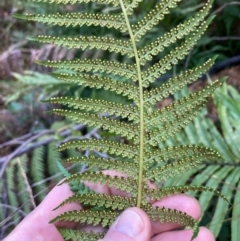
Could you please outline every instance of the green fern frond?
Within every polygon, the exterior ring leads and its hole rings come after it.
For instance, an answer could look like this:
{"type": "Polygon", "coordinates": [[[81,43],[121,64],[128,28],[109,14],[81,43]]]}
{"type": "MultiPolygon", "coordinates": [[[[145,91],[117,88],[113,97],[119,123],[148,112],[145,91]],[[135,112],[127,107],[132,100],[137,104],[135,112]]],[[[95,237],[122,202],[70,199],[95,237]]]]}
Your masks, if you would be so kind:
{"type": "Polygon", "coordinates": [[[182,1],[180,0],[162,0],[161,3],[157,4],[154,9],[150,11],[147,15],[136,24],[131,26],[133,31],[135,41],[137,42],[140,41],[142,36],[146,34],[146,32],[150,30],[154,26],[158,24],[160,20],[164,19],[165,15],[171,12],[169,10],[176,7],[178,2],[182,1]]]}
{"type": "MultiPolygon", "coordinates": [[[[14,182],[15,180],[16,168],[15,170],[16,164],[14,160],[10,163],[6,169],[6,176],[7,194],[8,194],[7,196],[9,204],[14,207],[18,207],[18,199],[16,194],[14,193],[18,190],[16,190],[16,186],[14,182]]],[[[20,218],[19,215],[16,215],[15,218],[16,219],[18,220],[20,218]]],[[[23,180],[20,181],[23,182],[23,180]]]]}
{"type": "Polygon", "coordinates": [[[195,32],[191,33],[182,44],[178,47],[176,47],[168,54],[157,63],[150,67],[145,71],[143,73],[144,87],[148,87],[149,84],[154,82],[156,78],[157,78],[163,74],[165,74],[168,70],[172,69],[172,66],[178,63],[178,61],[183,59],[189,52],[196,43],[201,37],[211,22],[213,20],[214,16],[209,18],[206,22],[203,22],[199,28],[197,28],[195,32]]]}
{"type": "Polygon", "coordinates": [[[105,234],[105,232],[101,233],[95,233],[91,231],[91,232],[82,231],[70,229],[64,228],[58,228],[58,230],[64,239],[64,240],[79,241],[95,241],[103,238],[105,234]]]}
{"type": "Polygon", "coordinates": [[[166,140],[170,137],[175,135],[178,132],[184,127],[188,124],[195,118],[206,103],[206,101],[202,101],[202,103],[198,104],[195,105],[193,111],[192,109],[193,113],[190,111],[189,111],[183,114],[178,115],[176,119],[173,121],[171,121],[161,126],[157,126],[157,128],[155,128],[159,130],[150,131],[149,134],[149,139],[145,142],[154,146],[155,146],[159,143],[166,140]]]}
{"type": "Polygon", "coordinates": [[[37,61],[38,64],[53,68],[68,69],[76,71],[92,71],[95,73],[104,73],[111,74],[127,78],[128,79],[132,79],[133,81],[137,81],[136,72],[134,65],[128,64],[124,64],[119,62],[97,59],[94,60],[90,59],[80,59],[82,60],[66,61],[37,61]]]}
{"type": "Polygon", "coordinates": [[[104,227],[108,226],[117,218],[118,214],[117,212],[107,211],[102,211],[84,210],[81,210],[77,211],[71,211],[61,214],[49,222],[52,223],[53,223],[57,221],[71,221],[83,223],[91,224],[95,226],[96,225],[100,224],[104,227]]]}
{"type": "Polygon", "coordinates": [[[209,148],[205,147],[198,146],[192,145],[186,145],[182,146],[179,146],[169,147],[159,150],[151,151],[147,153],[146,154],[146,159],[145,161],[147,165],[153,163],[154,161],[158,163],[162,161],[166,163],[167,161],[172,160],[183,158],[191,158],[195,156],[193,155],[200,155],[204,153],[204,155],[209,156],[216,157],[216,160],[220,160],[221,156],[215,151],[209,148]]]}
{"type": "Polygon", "coordinates": [[[59,150],[62,151],[66,149],[73,148],[79,148],[79,147],[83,150],[88,150],[86,149],[92,150],[96,150],[100,151],[107,152],[114,155],[131,158],[135,159],[137,156],[137,151],[136,146],[133,146],[116,142],[101,140],[93,139],[89,139],[91,140],[71,141],[63,144],[59,146],[59,150]]]}
{"type": "Polygon", "coordinates": [[[116,0],[32,0],[35,2],[42,2],[58,4],[68,4],[85,3],[94,2],[98,3],[111,4],[116,7],[117,6],[119,6],[119,2],[116,0]]]}
{"type": "Polygon", "coordinates": [[[127,124],[118,120],[112,120],[112,119],[94,114],[84,113],[79,112],[70,110],[57,109],[53,109],[53,110],[49,112],[52,113],[57,114],[63,116],[67,116],[67,118],[71,119],[77,122],[83,123],[90,126],[101,127],[105,130],[107,130],[110,132],[115,133],[127,138],[128,139],[134,139],[134,142],[138,143],[139,141],[139,137],[135,125],[131,124],[127,124]]]}
{"type": "Polygon", "coordinates": [[[132,198],[124,197],[116,195],[117,196],[103,194],[99,194],[93,193],[95,194],[90,194],[74,195],[68,198],[62,202],[59,206],[54,209],[56,209],[65,205],[69,203],[75,202],[85,204],[83,205],[88,205],[93,206],[110,208],[113,210],[123,210],[129,207],[130,206],[135,206],[136,204],[136,198],[132,198]]]}
{"type": "MultiPolygon", "coordinates": [[[[85,224],[108,226],[113,222],[121,210],[133,205],[145,210],[152,220],[171,223],[176,223],[193,228],[193,238],[198,234],[198,223],[191,217],[179,211],[162,208],[154,208],[148,203],[149,199],[160,198],[179,192],[188,191],[209,191],[224,198],[219,192],[214,189],[196,186],[192,187],[174,187],[170,178],[186,171],[207,160],[214,161],[220,157],[216,152],[204,147],[197,147],[192,145],[180,146],[171,137],[190,122],[198,113],[216,88],[221,85],[221,81],[217,81],[203,90],[191,94],[160,110],[155,110],[152,105],[178,91],[178,97],[183,86],[193,81],[203,74],[213,63],[215,58],[196,68],[185,72],[174,78],[159,88],[150,91],[144,89],[164,74],[185,57],[209,25],[214,17],[204,20],[211,7],[213,0],[208,0],[201,10],[191,18],[149,44],[145,46],[145,34],[160,22],[181,0],[162,0],[140,20],[134,16],[129,17],[142,0],[93,0],[92,2],[103,3],[113,5],[118,13],[76,13],[41,15],[37,14],[21,15],[15,15],[20,18],[61,26],[92,26],[112,28],[121,32],[121,38],[101,36],[55,37],[39,35],[35,40],[42,42],[52,43],[69,48],[91,48],[113,52],[120,53],[123,61],[118,58],[113,61],[103,57],[96,59],[83,59],[71,61],[50,61],[37,63],[50,67],[67,70],[80,71],[74,74],[59,74],[55,75],[58,79],[68,82],[111,91],[134,101],[132,106],[96,100],[57,97],[49,100],[50,102],[66,105],[74,110],[65,110],[53,109],[53,113],[66,116],[73,120],[104,129],[122,135],[121,141],[126,143],[95,139],[70,141],[59,146],[60,151],[67,149],[89,150],[89,157],[76,157],[68,159],[67,163],[79,162],[87,164],[88,168],[86,172],[69,175],[64,182],[74,183],[77,194],[64,201],[60,206],[72,202],[80,202],[92,210],[71,211],[57,216],[52,222],[61,220],[78,222],[85,224]],[[131,194],[131,198],[92,193],[84,185],[83,181],[114,187],[131,194]],[[169,187],[158,190],[148,191],[148,179],[155,179],[156,183],[165,180],[167,184],[172,183],[169,187]],[[174,44],[173,49],[152,66],[147,62],[160,53],[167,51],[170,44],[174,44]],[[123,177],[105,175],[104,169],[114,170],[123,173],[123,177]],[[103,113],[127,118],[130,123],[124,120],[115,120],[110,117],[101,117],[103,113]],[[109,154],[109,159],[95,157],[95,150],[109,154]],[[178,145],[172,148],[164,148],[168,145],[178,145]],[[78,193],[80,185],[82,189],[78,193]],[[133,62],[129,58],[134,58],[133,62]],[[174,46],[179,43],[178,47],[174,46]]],[[[63,230],[66,239],[79,240],[87,239],[86,233],[63,230]]],[[[82,2],[87,3],[91,0],[49,0],[50,3],[69,3],[82,2]]],[[[88,241],[95,238],[91,234],[88,241]]]]}
{"type": "Polygon", "coordinates": [[[72,27],[78,26],[80,27],[85,25],[90,26],[98,26],[102,27],[113,28],[120,31],[124,33],[127,32],[127,28],[125,24],[122,20],[122,14],[116,15],[107,14],[103,14],[97,13],[98,14],[82,13],[69,13],[65,14],[57,13],[55,14],[42,15],[40,14],[27,14],[23,15],[19,14],[14,14],[14,17],[24,20],[33,21],[44,23],[49,25],[68,26],[74,26],[72,27]]]}
{"type": "Polygon", "coordinates": [[[175,161],[169,164],[167,164],[157,168],[153,168],[155,169],[147,171],[146,176],[151,180],[155,180],[159,182],[161,181],[165,181],[171,178],[181,174],[196,167],[197,165],[207,161],[217,160],[215,155],[207,155],[203,154],[196,155],[191,158],[182,158],[181,160],[175,161]]]}
{"type": "MultiPolygon", "coordinates": [[[[137,184],[136,180],[135,180],[129,177],[128,178],[115,176],[113,177],[105,174],[101,172],[93,173],[95,172],[85,172],[83,173],[77,173],[72,175],[64,180],[64,182],[70,182],[76,180],[81,181],[81,182],[85,181],[111,186],[109,187],[114,187],[132,194],[133,197],[136,196],[137,191],[136,187],[137,187],[136,183],[137,184]]],[[[136,177],[132,177],[134,178],[136,179],[136,177]]]]}
{"type": "Polygon", "coordinates": [[[86,36],[82,36],[74,37],[76,36],[68,37],[63,37],[43,36],[39,35],[38,37],[31,38],[31,40],[37,41],[43,43],[49,43],[54,44],[58,46],[69,48],[76,48],[84,50],[88,48],[91,49],[98,49],[107,50],[110,52],[114,52],[118,53],[122,55],[126,55],[130,58],[133,57],[133,51],[130,46],[132,46],[130,42],[126,40],[119,40],[115,38],[109,37],[104,37],[86,36]]]}
{"type": "MultiPolygon", "coordinates": [[[[169,137],[175,135],[176,132],[180,130],[196,117],[199,111],[202,109],[206,102],[208,97],[212,94],[214,90],[222,84],[222,81],[215,81],[214,83],[208,86],[202,90],[195,92],[184,98],[180,100],[175,102],[159,111],[161,114],[157,118],[160,124],[160,125],[155,127],[160,130],[156,131],[150,131],[150,137],[148,143],[155,145],[160,142],[165,140],[169,137]],[[162,120],[162,114],[165,118],[162,120]],[[164,121],[168,121],[165,125],[164,121]],[[164,116],[164,112],[166,115],[164,116]]],[[[157,114],[154,113],[153,116],[157,114]]],[[[153,117],[148,117],[151,119],[153,117]]],[[[158,122],[155,122],[155,126],[156,124],[158,122]]],[[[151,125],[153,124],[151,121],[151,125]]]]}
{"type": "Polygon", "coordinates": [[[128,15],[132,15],[133,11],[139,4],[139,3],[143,1],[144,0],[134,0],[130,1],[128,0],[124,0],[124,2],[126,5],[125,10],[126,8],[126,14],[128,15]]]}
{"type": "MultiPolygon", "coordinates": [[[[55,160],[61,160],[61,154],[56,148],[57,144],[56,142],[52,142],[48,144],[47,149],[47,166],[49,174],[52,176],[58,173],[59,171],[59,169],[55,160]]],[[[59,177],[54,180],[57,182],[59,181],[59,177]]]]}
{"type": "Polygon", "coordinates": [[[32,204],[29,199],[34,197],[30,197],[32,194],[32,190],[30,189],[28,181],[26,176],[27,168],[27,162],[28,160],[26,156],[25,155],[18,158],[17,159],[17,170],[15,174],[15,178],[16,182],[15,187],[16,185],[16,190],[19,190],[18,195],[18,199],[20,203],[25,204],[23,207],[24,212],[29,214],[32,208],[32,204]]]}
{"type": "Polygon", "coordinates": [[[120,116],[124,118],[128,118],[131,121],[138,122],[139,120],[139,108],[135,107],[131,105],[126,105],[113,102],[110,102],[102,100],[84,99],[80,98],[66,97],[54,97],[49,100],[46,102],[55,103],[66,105],[75,109],[77,109],[84,110],[89,112],[90,111],[103,113],[107,113],[113,115],[120,116]]]}
{"type": "Polygon", "coordinates": [[[151,200],[158,199],[160,200],[165,197],[169,195],[175,194],[188,192],[191,191],[210,192],[211,192],[217,196],[221,197],[222,199],[228,203],[229,203],[229,200],[219,191],[213,188],[208,187],[204,186],[197,186],[190,185],[186,186],[182,186],[168,187],[164,187],[160,189],[145,189],[144,191],[145,195],[151,199],[151,200]]]}
{"type": "Polygon", "coordinates": [[[196,32],[197,29],[199,25],[204,19],[207,15],[212,5],[213,0],[209,0],[204,6],[201,11],[197,12],[194,16],[182,23],[181,23],[162,36],[158,38],[153,42],[146,46],[142,49],[139,52],[141,64],[145,64],[146,61],[152,60],[152,57],[158,54],[164,50],[167,47],[174,43],[179,39],[181,39],[188,35],[192,32],[196,32]]]}
{"type": "Polygon", "coordinates": [[[202,65],[195,68],[191,70],[188,70],[181,74],[168,80],[168,81],[157,88],[155,88],[149,91],[146,90],[144,93],[144,101],[146,105],[154,104],[158,101],[162,101],[163,99],[168,97],[170,95],[181,89],[188,84],[195,80],[208,70],[214,63],[216,57],[214,57],[206,62],[202,65]]]}
{"type": "Polygon", "coordinates": [[[160,207],[153,207],[146,210],[145,210],[148,215],[152,220],[156,222],[159,221],[162,223],[176,223],[180,224],[184,226],[188,226],[192,228],[193,230],[193,234],[191,240],[192,240],[197,236],[199,229],[197,221],[192,218],[192,217],[185,213],[174,209],[169,209],[164,207],[158,208],[160,207]]]}
{"type": "MultiPolygon", "coordinates": [[[[44,180],[44,147],[42,146],[43,147],[36,148],[33,152],[30,171],[31,171],[31,176],[34,183],[40,182],[40,181],[44,180]]],[[[43,200],[46,195],[46,191],[42,191],[45,190],[47,188],[45,183],[41,183],[43,184],[37,185],[34,189],[35,193],[40,193],[40,195],[38,195],[38,200],[41,201],[43,200]]]]}
{"type": "Polygon", "coordinates": [[[89,87],[98,89],[103,88],[106,90],[109,90],[117,93],[127,97],[128,98],[135,101],[136,105],[137,105],[139,101],[138,94],[137,95],[138,88],[137,88],[131,84],[123,83],[119,81],[114,81],[113,79],[106,77],[102,77],[85,74],[54,74],[54,76],[60,80],[66,81],[72,83],[76,83],[80,85],[84,85],[89,87]]]}
{"type": "Polygon", "coordinates": [[[129,176],[133,176],[137,174],[137,165],[131,162],[122,161],[107,159],[91,156],[87,157],[76,157],[70,158],[66,160],[66,163],[83,163],[87,165],[89,167],[96,167],[109,170],[113,170],[128,174],[129,176]],[[127,171],[126,169],[126,164],[128,167],[127,171]]]}

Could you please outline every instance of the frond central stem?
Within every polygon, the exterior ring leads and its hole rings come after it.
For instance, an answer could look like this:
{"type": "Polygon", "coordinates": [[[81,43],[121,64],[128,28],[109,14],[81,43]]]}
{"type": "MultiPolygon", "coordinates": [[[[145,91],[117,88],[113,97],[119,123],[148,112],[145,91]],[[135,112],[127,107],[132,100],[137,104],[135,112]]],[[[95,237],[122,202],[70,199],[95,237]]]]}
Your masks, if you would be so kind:
{"type": "Polygon", "coordinates": [[[132,43],[133,51],[134,49],[134,54],[136,65],[138,78],[139,86],[139,99],[140,119],[140,133],[139,154],[139,169],[138,188],[137,203],[137,207],[141,207],[142,196],[143,182],[143,170],[144,150],[144,109],[143,92],[142,77],[141,72],[140,61],[134,36],[129,20],[126,9],[123,3],[123,0],[119,0],[120,2],[121,7],[126,23],[130,37],[132,43]]]}

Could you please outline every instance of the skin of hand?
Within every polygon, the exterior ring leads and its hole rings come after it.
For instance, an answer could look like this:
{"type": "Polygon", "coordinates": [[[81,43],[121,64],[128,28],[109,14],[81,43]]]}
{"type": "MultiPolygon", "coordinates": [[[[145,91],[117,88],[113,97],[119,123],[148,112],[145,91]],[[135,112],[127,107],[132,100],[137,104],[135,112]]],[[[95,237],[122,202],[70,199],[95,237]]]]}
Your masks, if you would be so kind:
{"type": "MultiPolygon", "coordinates": [[[[78,224],[71,222],[58,222],[54,224],[49,224],[50,219],[51,220],[61,213],[72,210],[77,210],[81,209],[81,205],[76,203],[72,203],[64,206],[54,211],[51,211],[64,200],[73,194],[69,188],[68,184],[62,184],[64,185],[54,187],[52,191],[48,194],[41,204],[28,215],[3,241],[15,241],[19,240],[28,241],[64,241],[56,227],[65,227],[74,228],[78,224]]],[[[111,226],[104,238],[100,241],[185,241],[191,240],[192,230],[173,230],[179,227],[179,225],[166,223],[162,224],[158,222],[154,222],[150,220],[144,211],[136,207],[131,207],[124,211],[111,226]]],[[[151,205],[156,206],[177,209],[190,215],[197,220],[201,214],[201,209],[199,204],[195,198],[184,194],[179,194],[164,198],[160,201],[156,201],[151,205]]],[[[88,183],[87,185],[92,189],[99,193],[103,193],[111,195],[127,195],[124,193],[116,189],[101,185],[88,183]]],[[[193,241],[215,241],[214,237],[208,229],[201,227],[198,236],[193,241]]],[[[101,231],[101,227],[85,227],[86,230],[90,229],[97,232],[101,231]]],[[[108,171],[105,174],[116,175],[116,172],[108,171]]]]}

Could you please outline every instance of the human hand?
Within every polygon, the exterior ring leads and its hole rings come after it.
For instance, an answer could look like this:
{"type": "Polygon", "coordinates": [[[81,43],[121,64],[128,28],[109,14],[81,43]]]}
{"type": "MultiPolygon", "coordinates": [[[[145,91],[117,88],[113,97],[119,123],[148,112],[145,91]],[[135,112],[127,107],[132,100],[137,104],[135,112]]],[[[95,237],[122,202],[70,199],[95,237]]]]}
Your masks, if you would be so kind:
{"type": "MultiPolygon", "coordinates": [[[[46,240],[63,241],[63,239],[58,231],[56,227],[64,227],[74,228],[78,224],[69,222],[56,222],[56,226],[48,222],[61,213],[72,210],[77,210],[81,209],[81,205],[76,203],[72,203],[64,206],[54,211],[51,211],[60,203],[67,198],[72,195],[72,193],[67,183],[60,186],[57,186],[50,192],[39,206],[34,210],[14,229],[10,235],[2,241],[14,241],[18,240],[29,241],[42,241],[46,240]]],[[[174,240],[183,241],[190,240],[192,235],[192,230],[173,230],[180,226],[176,224],[163,224],[151,221],[141,209],[133,207],[124,211],[112,225],[102,241],[176,241],[174,240]]],[[[190,196],[182,194],[179,194],[164,198],[160,201],[156,201],[151,205],[156,206],[170,208],[179,210],[187,213],[196,219],[199,219],[201,212],[200,206],[196,199],[190,196]]],[[[124,195],[124,193],[116,189],[96,184],[88,184],[89,187],[99,193],[103,193],[111,195],[124,195]]],[[[214,237],[208,229],[202,227],[197,237],[194,241],[215,241],[214,237]]],[[[86,228],[97,232],[102,230],[100,227],[88,227],[86,228]]],[[[109,170],[107,174],[114,174],[109,170]]]]}

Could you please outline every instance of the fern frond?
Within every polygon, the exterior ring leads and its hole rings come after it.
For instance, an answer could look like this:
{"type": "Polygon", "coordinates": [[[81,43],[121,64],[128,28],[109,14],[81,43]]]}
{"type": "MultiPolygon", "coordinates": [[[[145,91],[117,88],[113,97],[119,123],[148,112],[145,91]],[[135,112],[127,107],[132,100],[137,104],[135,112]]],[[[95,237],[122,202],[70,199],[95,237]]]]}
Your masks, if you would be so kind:
{"type": "Polygon", "coordinates": [[[156,222],[159,221],[162,223],[177,223],[184,226],[188,226],[192,228],[193,230],[192,240],[197,236],[199,229],[199,227],[197,221],[192,218],[192,217],[185,213],[174,209],[171,209],[163,207],[153,207],[149,208],[149,205],[147,209],[148,210],[144,209],[145,211],[152,220],[156,222]]]}
{"type": "Polygon", "coordinates": [[[63,144],[58,147],[60,151],[71,148],[79,148],[83,150],[96,150],[100,151],[107,152],[110,154],[116,155],[118,156],[119,155],[123,157],[133,158],[137,158],[138,153],[137,152],[137,148],[134,146],[129,145],[116,142],[102,140],[92,139],[88,139],[90,140],[72,141],[63,144]]]}
{"type": "Polygon", "coordinates": [[[148,30],[152,29],[152,27],[158,24],[160,20],[162,20],[166,14],[167,14],[170,12],[169,10],[176,7],[178,2],[182,1],[180,0],[163,0],[158,4],[157,4],[155,8],[148,13],[144,18],[140,20],[137,24],[131,26],[134,34],[134,38],[136,42],[140,41],[142,36],[145,35],[148,30]]]}
{"type": "Polygon", "coordinates": [[[22,156],[17,159],[18,167],[17,171],[15,174],[15,178],[16,182],[15,187],[16,185],[16,190],[20,190],[18,192],[18,199],[20,203],[24,204],[23,209],[25,213],[30,213],[30,210],[31,212],[33,201],[32,190],[29,186],[29,185],[28,181],[26,177],[27,167],[27,162],[28,160],[26,155],[22,156]],[[29,202],[29,198],[32,201],[32,202],[29,202]]]}
{"type": "Polygon", "coordinates": [[[128,139],[134,139],[134,142],[139,142],[139,135],[135,126],[135,125],[131,124],[127,124],[118,120],[112,120],[112,119],[94,114],[84,113],[79,112],[70,110],[58,109],[53,109],[53,110],[49,112],[52,113],[63,116],[67,116],[67,118],[74,120],[74,121],[82,123],[90,126],[101,127],[105,130],[107,130],[111,132],[112,133],[120,134],[122,136],[127,138],[128,139]]]}
{"type": "Polygon", "coordinates": [[[85,172],[83,173],[77,173],[72,175],[64,180],[64,182],[70,182],[76,180],[78,180],[82,182],[85,181],[96,183],[103,185],[106,185],[110,187],[114,187],[132,194],[133,196],[136,195],[137,185],[137,181],[129,177],[126,178],[124,177],[113,176],[107,175],[101,172],[95,172],[97,173],[91,172],[85,172]]]}
{"type": "MultiPolygon", "coordinates": [[[[16,171],[15,168],[16,164],[13,159],[6,169],[5,176],[6,174],[6,181],[7,191],[6,189],[7,194],[7,198],[10,205],[14,207],[18,207],[19,206],[18,202],[19,200],[15,192],[16,192],[16,186],[14,182],[15,178],[16,171]]],[[[15,218],[16,219],[20,218],[19,215],[16,215],[15,218]]],[[[22,182],[24,181],[22,180],[21,180],[22,182]]]]}
{"type": "Polygon", "coordinates": [[[173,136],[179,131],[193,120],[198,114],[202,108],[203,108],[207,101],[205,100],[204,102],[204,100],[199,104],[195,104],[195,105],[192,110],[192,113],[191,111],[187,111],[186,110],[184,114],[177,114],[175,120],[167,122],[162,125],[156,126],[156,130],[157,128],[159,130],[150,131],[149,134],[149,140],[145,143],[148,143],[154,146],[163,141],[168,139],[169,137],[173,136]]]}
{"type": "MultiPolygon", "coordinates": [[[[184,98],[180,100],[175,102],[159,111],[160,113],[159,117],[157,116],[158,122],[153,125],[153,122],[148,124],[154,126],[159,122],[161,124],[155,127],[161,131],[151,131],[150,136],[148,143],[155,145],[159,142],[165,140],[170,136],[172,136],[184,126],[185,126],[192,120],[197,116],[198,112],[202,109],[206,102],[208,97],[212,94],[214,90],[222,84],[222,81],[217,80],[212,84],[208,86],[202,90],[195,92],[184,98]],[[162,123],[167,122],[164,124],[162,123]]],[[[157,115],[155,113],[151,116],[157,115]]]]}
{"type": "Polygon", "coordinates": [[[70,158],[66,160],[66,163],[84,163],[89,167],[96,167],[109,170],[113,170],[128,174],[129,176],[133,176],[137,174],[137,165],[131,162],[122,161],[116,160],[107,159],[91,156],[87,157],[76,157],[70,158]],[[126,165],[128,166],[128,167],[126,171],[126,165]]]}
{"type": "MultiPolygon", "coordinates": [[[[44,147],[42,146],[38,148],[36,148],[33,152],[32,160],[31,162],[31,166],[30,170],[33,183],[36,183],[41,181],[44,180],[44,147]]],[[[41,201],[43,200],[47,193],[44,191],[42,190],[46,190],[46,183],[41,183],[43,184],[37,185],[34,189],[35,193],[40,193],[38,196],[38,200],[41,201]]]]}
{"type": "Polygon", "coordinates": [[[116,0],[32,0],[35,2],[42,2],[58,4],[68,4],[85,3],[94,2],[99,3],[110,4],[116,7],[117,6],[119,6],[119,2],[116,0]]]}
{"type": "Polygon", "coordinates": [[[93,206],[110,208],[113,210],[124,210],[124,209],[129,207],[130,206],[135,206],[136,204],[136,198],[123,197],[118,195],[115,196],[111,195],[101,194],[93,193],[95,194],[90,194],[74,195],[70,197],[65,200],[57,207],[54,210],[65,205],[69,203],[75,202],[84,204],[85,205],[89,205],[93,206]]]}
{"type": "Polygon", "coordinates": [[[109,90],[115,92],[135,101],[136,103],[140,102],[137,100],[139,99],[137,94],[138,88],[137,88],[131,84],[123,83],[124,82],[115,81],[110,78],[106,77],[102,77],[86,74],[54,74],[54,76],[60,80],[66,81],[72,83],[76,83],[80,85],[84,85],[89,87],[92,88],[98,88],[96,89],[104,88],[105,90],[109,90]]]}
{"type": "Polygon", "coordinates": [[[229,200],[217,190],[216,189],[204,186],[195,186],[189,185],[187,186],[180,186],[168,187],[164,187],[160,189],[146,189],[144,190],[144,194],[152,200],[158,199],[159,200],[160,200],[165,197],[174,194],[183,193],[191,191],[210,192],[211,192],[217,196],[222,198],[224,200],[229,203],[229,200]]]}
{"type": "Polygon", "coordinates": [[[43,65],[47,67],[63,69],[68,69],[78,71],[88,71],[88,72],[92,71],[95,73],[104,73],[111,74],[127,78],[128,79],[132,79],[133,81],[137,81],[137,77],[135,66],[130,64],[124,64],[119,62],[97,59],[94,60],[90,59],[80,59],[82,60],[64,61],[37,61],[38,64],[43,65]]]}
{"type": "Polygon", "coordinates": [[[191,158],[182,158],[181,160],[175,161],[169,164],[164,165],[160,167],[158,167],[153,170],[151,170],[147,171],[146,176],[151,180],[161,181],[165,181],[173,177],[181,174],[196,167],[199,164],[203,163],[204,161],[215,160],[216,160],[216,156],[214,155],[207,155],[203,153],[202,154],[196,155],[191,158]]]}
{"type": "MultiPolygon", "coordinates": [[[[59,167],[58,169],[57,162],[54,160],[61,160],[61,154],[56,148],[57,144],[56,142],[52,142],[48,144],[47,149],[47,165],[49,174],[52,176],[58,173],[59,171],[59,167]]],[[[59,181],[59,177],[55,179],[53,179],[57,182],[59,181]]]]}
{"type": "Polygon", "coordinates": [[[82,36],[63,37],[45,36],[40,35],[38,36],[30,39],[36,41],[43,43],[49,43],[54,44],[58,46],[69,48],[76,48],[84,50],[87,48],[92,49],[98,49],[107,50],[110,52],[114,52],[118,53],[122,55],[126,55],[130,58],[133,57],[133,51],[131,47],[131,43],[127,40],[119,40],[115,38],[109,37],[82,36]]]}
{"type": "Polygon", "coordinates": [[[64,240],[79,241],[95,241],[101,239],[105,236],[105,233],[95,233],[91,231],[91,232],[82,231],[70,229],[64,228],[58,228],[58,230],[64,239],[64,240]]]}
{"type": "Polygon", "coordinates": [[[48,100],[47,101],[47,102],[54,103],[63,104],[73,108],[88,111],[107,113],[113,115],[120,116],[124,118],[128,118],[130,121],[139,122],[139,108],[135,107],[131,105],[127,105],[101,100],[87,99],[68,97],[54,97],[48,100]]]}
{"type": "Polygon", "coordinates": [[[109,14],[105,14],[95,13],[97,14],[89,13],[69,13],[65,14],[58,13],[54,14],[49,14],[45,15],[39,14],[24,14],[26,15],[18,14],[14,14],[14,17],[24,20],[33,21],[44,23],[50,25],[67,26],[65,27],[71,26],[76,27],[74,26],[78,26],[80,27],[85,25],[90,26],[98,26],[102,27],[113,28],[120,31],[124,33],[127,32],[127,28],[125,22],[122,21],[122,14],[117,15],[109,14]]]}
{"type": "Polygon", "coordinates": [[[210,17],[207,21],[202,23],[196,31],[190,34],[182,44],[178,47],[176,47],[168,54],[157,63],[150,67],[145,71],[143,73],[143,83],[144,87],[148,87],[150,83],[152,83],[160,76],[165,73],[172,68],[172,65],[177,64],[179,60],[182,60],[189,52],[196,43],[201,37],[214,17],[210,17]]]}
{"type": "Polygon", "coordinates": [[[190,70],[188,70],[181,74],[168,80],[168,81],[160,86],[160,87],[152,89],[151,91],[147,91],[147,89],[144,93],[144,101],[147,105],[154,104],[158,101],[162,101],[163,99],[168,97],[171,94],[173,94],[177,91],[181,89],[186,85],[190,83],[195,80],[208,70],[214,63],[215,59],[217,58],[217,56],[209,60],[202,65],[190,70]]]}
{"type": "Polygon", "coordinates": [[[117,218],[118,214],[117,212],[107,211],[102,211],[85,210],[81,210],[77,211],[73,211],[65,212],[62,214],[61,214],[49,222],[52,223],[59,221],[71,221],[90,224],[95,225],[101,224],[103,227],[108,226],[117,218]]]}
{"type": "Polygon", "coordinates": [[[148,166],[148,164],[152,164],[154,161],[158,163],[161,161],[166,163],[166,162],[170,160],[174,160],[182,158],[190,158],[195,156],[196,155],[200,155],[204,153],[205,155],[210,156],[215,156],[219,161],[222,157],[215,151],[207,147],[204,147],[192,145],[182,145],[184,146],[179,146],[169,147],[159,150],[157,150],[146,153],[146,158],[145,162],[148,166]]]}
{"type": "Polygon", "coordinates": [[[124,0],[126,7],[125,5],[126,10],[126,14],[128,15],[132,15],[133,11],[139,4],[139,3],[143,1],[144,0],[131,0],[133,1],[124,0]]]}
{"type": "Polygon", "coordinates": [[[141,64],[143,65],[148,61],[152,60],[152,56],[154,56],[158,54],[164,50],[167,47],[174,43],[179,39],[181,39],[188,35],[192,32],[196,32],[196,28],[198,28],[198,26],[204,19],[207,15],[209,11],[212,6],[213,0],[209,0],[204,6],[201,11],[197,12],[194,16],[182,23],[178,25],[162,36],[158,38],[153,42],[146,46],[142,49],[139,51],[140,59],[141,64]]]}

